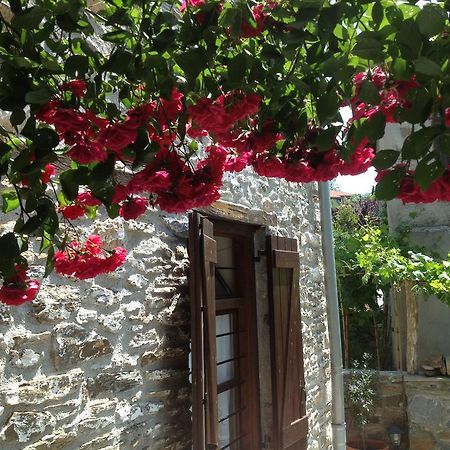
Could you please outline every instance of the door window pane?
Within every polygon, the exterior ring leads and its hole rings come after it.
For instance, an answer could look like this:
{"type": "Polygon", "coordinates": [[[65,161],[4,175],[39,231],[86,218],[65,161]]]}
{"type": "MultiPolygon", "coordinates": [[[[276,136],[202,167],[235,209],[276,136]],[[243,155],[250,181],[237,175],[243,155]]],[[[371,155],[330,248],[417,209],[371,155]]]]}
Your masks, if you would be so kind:
{"type": "Polygon", "coordinates": [[[238,449],[238,441],[233,446],[228,447],[229,443],[235,442],[239,435],[239,417],[240,415],[238,397],[238,388],[234,388],[218,394],[219,423],[219,434],[220,446],[221,448],[225,447],[234,449],[238,449]]]}
{"type": "Polygon", "coordinates": [[[235,361],[229,361],[235,358],[235,333],[233,327],[233,318],[232,314],[224,314],[216,316],[216,331],[217,335],[216,340],[217,364],[217,382],[219,385],[225,382],[230,381],[235,378],[235,361]]]}
{"type": "Polygon", "coordinates": [[[234,242],[232,238],[218,236],[216,237],[217,247],[217,261],[215,277],[216,298],[228,298],[236,296],[236,268],[234,254],[234,242]]]}

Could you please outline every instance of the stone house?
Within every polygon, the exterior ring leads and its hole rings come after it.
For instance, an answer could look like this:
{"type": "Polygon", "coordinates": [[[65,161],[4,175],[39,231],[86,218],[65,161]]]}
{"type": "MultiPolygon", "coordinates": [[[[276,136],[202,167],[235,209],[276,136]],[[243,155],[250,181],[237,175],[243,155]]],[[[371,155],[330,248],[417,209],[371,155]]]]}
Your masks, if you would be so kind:
{"type": "MultiPolygon", "coordinates": [[[[317,184],[299,185],[280,180],[262,179],[248,169],[241,173],[225,176],[221,202],[194,214],[171,215],[158,211],[148,212],[141,220],[126,222],[104,218],[82,224],[82,233],[97,233],[111,246],[122,243],[128,251],[128,262],[115,273],[84,282],[50,275],[35,302],[16,308],[0,307],[0,431],[0,447],[8,450],[183,449],[331,449],[330,388],[330,360],[324,287],[317,184]]],[[[12,228],[15,216],[1,214],[0,235],[12,228]]],[[[33,275],[41,276],[40,259],[36,256],[33,275]]]]}

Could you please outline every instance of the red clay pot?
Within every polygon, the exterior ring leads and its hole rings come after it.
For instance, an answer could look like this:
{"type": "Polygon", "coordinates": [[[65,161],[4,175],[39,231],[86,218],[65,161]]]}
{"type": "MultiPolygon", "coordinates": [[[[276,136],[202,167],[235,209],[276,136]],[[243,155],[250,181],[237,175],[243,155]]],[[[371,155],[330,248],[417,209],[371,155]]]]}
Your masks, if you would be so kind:
{"type": "MultiPolygon", "coordinates": [[[[366,439],[365,444],[366,442],[366,448],[365,450],[389,450],[389,445],[384,442],[385,441],[378,440],[366,439]]],[[[347,441],[347,450],[364,450],[363,442],[363,440],[361,439],[354,439],[356,440],[351,440],[347,441]]]]}

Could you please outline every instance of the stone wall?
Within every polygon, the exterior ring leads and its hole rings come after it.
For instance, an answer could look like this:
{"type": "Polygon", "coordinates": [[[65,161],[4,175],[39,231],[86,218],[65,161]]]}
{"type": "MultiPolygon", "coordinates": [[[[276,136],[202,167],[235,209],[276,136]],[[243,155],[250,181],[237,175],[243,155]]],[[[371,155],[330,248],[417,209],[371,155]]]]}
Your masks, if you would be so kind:
{"type": "MultiPolygon", "coordinates": [[[[408,424],[406,406],[406,397],[403,380],[403,372],[384,372],[370,371],[373,375],[373,386],[375,393],[374,407],[373,414],[366,428],[367,437],[373,439],[380,439],[389,442],[388,430],[391,426],[395,425],[407,431],[408,424]]],[[[354,421],[349,405],[346,406],[347,435],[348,439],[353,439],[360,438],[360,431],[354,421]]],[[[406,433],[403,437],[403,442],[402,449],[408,449],[406,433]]],[[[344,377],[346,383],[348,382],[351,371],[346,369],[344,377]]]]}
{"type": "MultiPolygon", "coordinates": [[[[389,442],[388,430],[393,425],[400,427],[403,431],[401,450],[450,450],[450,378],[433,378],[414,375],[409,375],[404,372],[380,372],[372,371],[374,378],[374,384],[376,395],[374,413],[366,429],[368,437],[389,442]]],[[[350,408],[346,407],[347,433],[349,438],[359,437],[359,431],[352,422],[350,408]]],[[[346,371],[345,378],[347,382],[349,375],[349,371],[346,371]]]]}
{"type": "Polygon", "coordinates": [[[409,424],[410,450],[450,450],[450,378],[432,378],[419,376],[405,375],[405,382],[406,393],[408,400],[407,412],[409,419],[409,424]]]}
{"type": "MultiPolygon", "coordinates": [[[[18,308],[1,307],[0,316],[0,448],[36,450],[47,449],[83,450],[108,449],[190,449],[190,390],[188,364],[189,344],[189,303],[187,277],[189,262],[187,252],[187,215],[174,216],[150,211],[139,221],[126,222],[101,218],[94,223],[82,222],[82,234],[97,233],[112,247],[122,242],[128,252],[128,262],[115,273],[99,277],[93,281],[77,281],[50,275],[36,301],[18,308]]],[[[270,226],[265,230],[301,239],[302,266],[301,289],[309,430],[309,449],[320,450],[330,449],[330,411],[329,356],[320,244],[317,193],[315,185],[303,187],[278,180],[264,180],[254,177],[248,172],[236,175],[228,175],[223,190],[223,200],[247,207],[248,217],[270,216],[270,226]]],[[[3,217],[0,234],[11,229],[14,217],[3,217]]],[[[261,270],[256,287],[263,292],[264,274],[261,270]]],[[[29,273],[39,276],[43,274],[36,265],[29,273]]],[[[44,262],[37,257],[35,264],[44,262]]]]}

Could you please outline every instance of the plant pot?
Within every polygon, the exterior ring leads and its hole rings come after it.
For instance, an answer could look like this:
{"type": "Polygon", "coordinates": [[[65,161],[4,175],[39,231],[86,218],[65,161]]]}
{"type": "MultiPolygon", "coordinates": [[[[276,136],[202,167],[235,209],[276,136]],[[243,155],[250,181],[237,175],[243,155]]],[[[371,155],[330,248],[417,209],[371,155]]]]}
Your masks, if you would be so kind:
{"type": "MultiPolygon", "coordinates": [[[[365,450],[389,450],[389,445],[384,442],[380,440],[366,439],[365,442],[366,446],[365,450]]],[[[364,450],[363,439],[356,439],[347,441],[347,450],[364,450]]]]}

